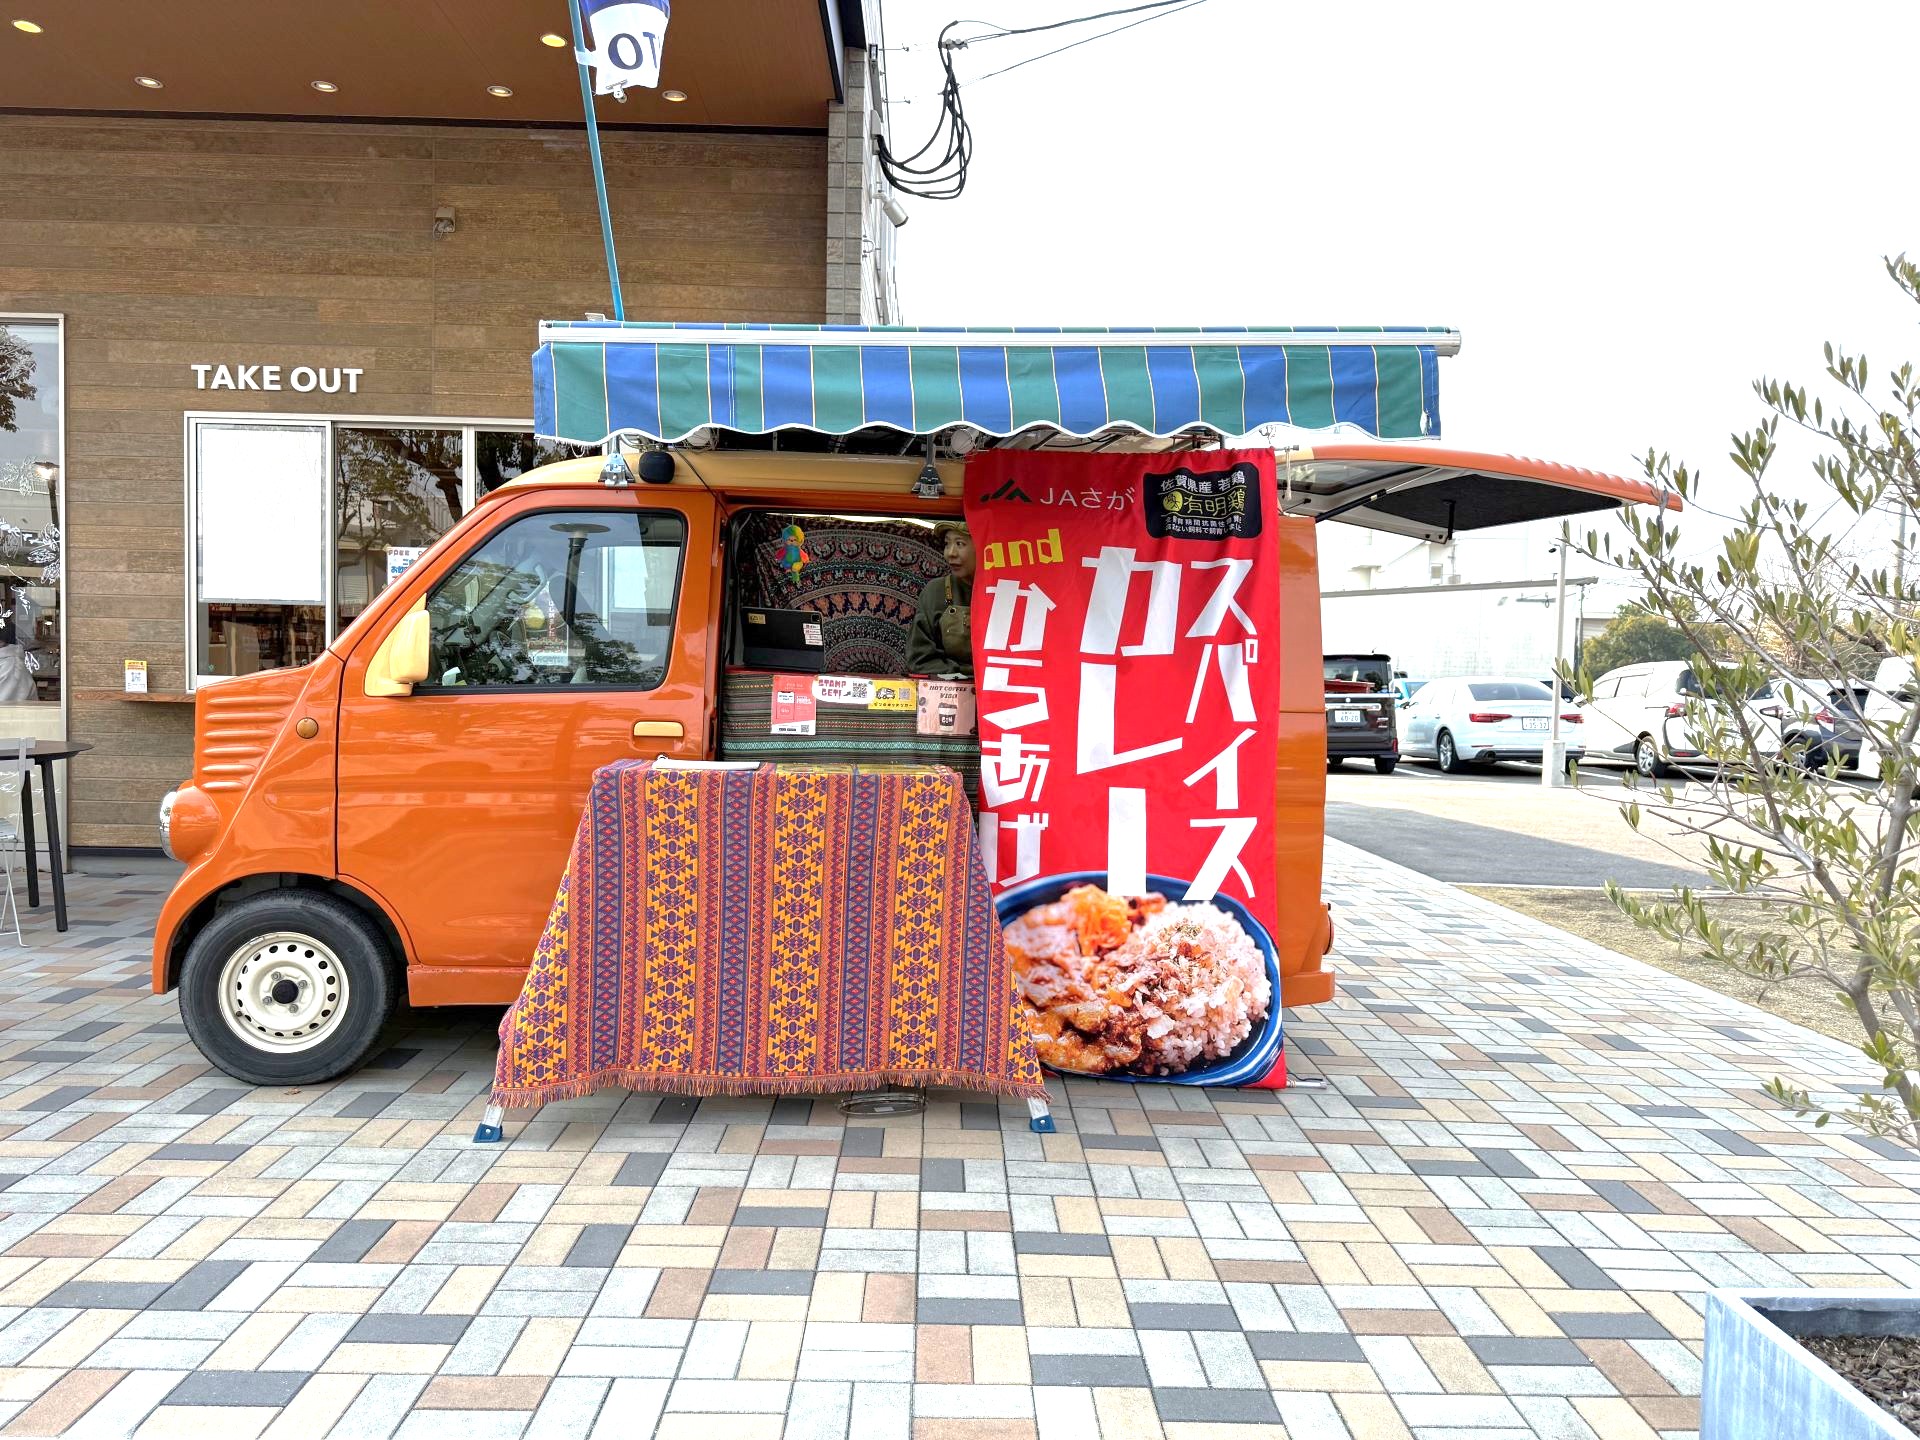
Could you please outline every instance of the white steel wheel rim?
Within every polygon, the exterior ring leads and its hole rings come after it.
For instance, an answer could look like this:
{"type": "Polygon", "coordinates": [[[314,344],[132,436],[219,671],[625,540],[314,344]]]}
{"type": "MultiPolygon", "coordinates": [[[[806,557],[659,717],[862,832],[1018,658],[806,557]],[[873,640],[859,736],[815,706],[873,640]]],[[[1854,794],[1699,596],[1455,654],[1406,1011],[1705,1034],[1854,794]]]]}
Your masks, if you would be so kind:
{"type": "Polygon", "coordinates": [[[1643,775],[1652,776],[1657,765],[1657,753],[1651,741],[1644,739],[1637,746],[1637,767],[1643,775]]]}
{"type": "Polygon", "coordinates": [[[349,980],[337,956],[328,946],[310,936],[292,932],[277,932],[249,939],[229,956],[220,973],[219,1011],[228,1029],[253,1049],[285,1054],[308,1050],[324,1042],[341,1026],[349,1000],[349,980]]]}
{"type": "Polygon", "coordinates": [[[1457,753],[1456,748],[1451,736],[1444,733],[1439,739],[1438,754],[1443,764],[1451,764],[1457,753]]]}

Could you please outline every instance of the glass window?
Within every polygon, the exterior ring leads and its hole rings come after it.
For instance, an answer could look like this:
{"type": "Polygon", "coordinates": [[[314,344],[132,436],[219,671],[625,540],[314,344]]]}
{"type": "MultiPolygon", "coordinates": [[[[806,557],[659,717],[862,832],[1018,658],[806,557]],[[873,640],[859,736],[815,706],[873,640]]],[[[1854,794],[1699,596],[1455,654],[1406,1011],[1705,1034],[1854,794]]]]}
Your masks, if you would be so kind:
{"type": "Polygon", "coordinates": [[[1385,691],[1388,686],[1391,666],[1388,657],[1383,655],[1323,656],[1323,673],[1326,681],[1361,687],[1373,691],[1385,691]]]}
{"type": "MultiPolygon", "coordinates": [[[[62,586],[59,502],[62,447],[59,325],[51,321],[0,321],[0,706],[48,704],[57,707],[61,697],[60,611],[62,586]]],[[[29,728],[42,728],[37,716],[29,728]]]]}
{"type": "Polygon", "coordinates": [[[429,688],[570,685],[595,685],[650,690],[664,682],[671,656],[674,607],[686,534],[683,518],[670,512],[547,511],[525,516],[492,533],[439,584],[429,597],[431,648],[429,688]]]}
{"type": "Polygon", "coordinates": [[[539,439],[526,432],[475,430],[474,435],[476,497],[484,495],[539,466],[585,453],[582,447],[539,439]]]}
{"type": "Polygon", "coordinates": [[[326,428],[324,424],[203,421],[193,426],[195,675],[228,676],[309,663],[326,644],[326,428]]]}
{"type": "Polygon", "coordinates": [[[341,425],[335,428],[335,600],[339,626],[348,624],[428,546],[449,530],[464,514],[462,467],[463,431],[457,428],[364,428],[341,425]]]}
{"type": "Polygon", "coordinates": [[[1529,681],[1499,681],[1473,683],[1468,686],[1474,701],[1544,701],[1553,699],[1551,692],[1544,686],[1529,681]]]}
{"type": "Polygon", "coordinates": [[[1620,687],[1620,679],[1616,676],[1607,676],[1595,682],[1593,690],[1593,699],[1598,700],[1616,698],[1620,687]]]}
{"type": "Polygon", "coordinates": [[[1647,673],[1641,672],[1622,675],[1618,687],[1618,695],[1623,698],[1644,696],[1647,692],[1647,673]]]}

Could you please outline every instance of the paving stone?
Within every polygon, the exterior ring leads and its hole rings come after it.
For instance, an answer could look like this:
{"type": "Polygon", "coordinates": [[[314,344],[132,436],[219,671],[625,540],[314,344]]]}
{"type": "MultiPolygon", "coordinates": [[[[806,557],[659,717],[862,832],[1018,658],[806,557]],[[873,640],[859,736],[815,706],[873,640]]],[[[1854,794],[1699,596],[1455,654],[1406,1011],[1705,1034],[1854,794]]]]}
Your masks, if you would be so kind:
{"type": "Polygon", "coordinates": [[[94,1086],[62,1086],[36,1099],[14,1108],[29,1112],[50,1112],[66,1110],[93,1093],[94,1086]]]}
{"type": "Polygon", "coordinates": [[[671,1156],[653,1153],[633,1153],[626,1156],[611,1182],[614,1186],[629,1187],[649,1187],[658,1185],[671,1156]]]}
{"type": "Polygon", "coordinates": [[[387,1220],[349,1220],[340,1225],[309,1257],[310,1263],[351,1263],[361,1261],[385,1236],[394,1223],[387,1220]]]}
{"type": "Polygon", "coordinates": [[[821,1229],[827,1224],[828,1212],[825,1207],[775,1206],[739,1206],[734,1212],[733,1225],[743,1227],[784,1227],[821,1229]]]}
{"type": "Polygon", "coordinates": [[[1566,1340],[1547,1338],[1485,1336],[1467,1336],[1465,1341],[1483,1365],[1519,1366],[1524,1365],[1556,1366],[1588,1364],[1588,1359],[1578,1346],[1566,1340]]]}
{"type": "Polygon", "coordinates": [[[466,1315],[402,1314],[370,1314],[359,1320],[347,1334],[345,1344],[424,1344],[453,1345],[461,1339],[470,1321],[466,1315]]]}
{"type": "Polygon", "coordinates": [[[1130,1301],[1129,1306],[1134,1326],[1142,1330],[1219,1330],[1238,1331],[1240,1327],[1237,1315],[1230,1305],[1167,1303],[1145,1303],[1130,1301]]]}
{"type": "Polygon", "coordinates": [[[1579,1312],[1555,1311],[1552,1316],[1554,1322],[1566,1336],[1573,1339],[1672,1339],[1669,1330],[1651,1316],[1643,1313],[1579,1312]]]}
{"type": "Polygon", "coordinates": [[[1106,1235],[1034,1232],[1029,1231],[1014,1233],[1014,1249],[1020,1254],[1104,1256],[1112,1254],[1111,1245],[1106,1235]]]}
{"type": "Polygon", "coordinates": [[[1203,1422],[1234,1424],[1280,1424],[1280,1415],[1271,1395],[1263,1390],[1198,1388],[1156,1388],[1151,1391],[1155,1407],[1162,1423],[1203,1422]]]}
{"type": "Polygon", "coordinates": [[[610,1268],[618,1258],[634,1227],[623,1224],[595,1223],[584,1226],[563,1263],[570,1267],[587,1267],[610,1268]]]}
{"type": "Polygon", "coordinates": [[[171,1286],[164,1283],[103,1281],[71,1281],[56,1288],[39,1303],[44,1307],[59,1309],[143,1309],[164,1294],[171,1286]]]}
{"type": "Polygon", "coordinates": [[[250,1268],[247,1261],[208,1260],[198,1263],[150,1304],[155,1311],[198,1311],[204,1309],[250,1268]]]}
{"type": "Polygon", "coordinates": [[[1616,1290],[1620,1288],[1617,1283],[1580,1251],[1571,1247],[1557,1246],[1534,1246],[1534,1253],[1572,1288],[1584,1290],[1616,1290]]]}
{"type": "Polygon", "coordinates": [[[718,1269],[711,1274],[708,1285],[708,1294],[800,1296],[810,1295],[814,1287],[814,1274],[810,1271],[791,1270],[769,1271],[718,1269]]]}
{"type": "Polygon", "coordinates": [[[920,1324],[959,1325],[1020,1325],[1025,1320],[1020,1300],[952,1298],[921,1296],[917,1303],[916,1318],[920,1324]]]}
{"type": "Polygon", "coordinates": [[[1032,1356],[1030,1360],[1032,1383],[1036,1385],[1106,1387],[1113,1386],[1146,1387],[1149,1383],[1147,1367],[1139,1357],[1131,1355],[1048,1354],[1032,1356]]]}
{"type": "Polygon", "coordinates": [[[235,1144],[172,1143],[164,1145],[154,1152],[153,1158],[160,1160],[214,1161],[226,1162],[239,1159],[246,1154],[249,1147],[235,1144]]]}
{"type": "Polygon", "coordinates": [[[1344,1363],[1366,1363],[1367,1356],[1354,1336],[1341,1333],[1258,1332],[1248,1331],[1247,1339],[1255,1356],[1260,1359],[1291,1361],[1314,1361],[1344,1363]]]}
{"type": "Polygon", "coordinates": [[[305,1372],[249,1370],[202,1370],[187,1375],[167,1394],[163,1404],[169,1406],[281,1407],[289,1404],[311,1377],[305,1372]]]}

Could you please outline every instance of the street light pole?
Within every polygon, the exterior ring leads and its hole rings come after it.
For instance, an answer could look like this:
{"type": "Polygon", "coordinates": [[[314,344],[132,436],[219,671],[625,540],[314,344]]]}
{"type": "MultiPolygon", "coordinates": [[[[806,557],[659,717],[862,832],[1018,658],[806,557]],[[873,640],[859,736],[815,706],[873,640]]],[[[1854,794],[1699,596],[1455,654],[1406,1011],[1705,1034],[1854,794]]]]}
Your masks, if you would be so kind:
{"type": "Polygon", "coordinates": [[[1548,742],[1543,758],[1541,783],[1545,789],[1565,785],[1565,765],[1561,740],[1562,678],[1565,667],[1565,629],[1567,548],[1564,543],[1552,547],[1559,559],[1554,610],[1555,637],[1554,650],[1554,668],[1548,742]]]}

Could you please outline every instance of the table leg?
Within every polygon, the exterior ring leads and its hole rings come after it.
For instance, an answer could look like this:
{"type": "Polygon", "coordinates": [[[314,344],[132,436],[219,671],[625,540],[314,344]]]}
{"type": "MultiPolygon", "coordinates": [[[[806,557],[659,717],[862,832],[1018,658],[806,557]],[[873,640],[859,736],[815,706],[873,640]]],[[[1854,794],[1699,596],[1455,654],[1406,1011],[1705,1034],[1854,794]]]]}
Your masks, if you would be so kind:
{"type": "Polygon", "coordinates": [[[489,1105],[485,1110],[481,1121],[476,1130],[474,1140],[475,1144],[499,1143],[503,1141],[503,1130],[504,1108],[497,1105],[489,1105]]]}
{"type": "Polygon", "coordinates": [[[1030,1117],[1029,1126],[1031,1131],[1041,1133],[1056,1133],[1056,1126],[1046,1100],[1029,1098],[1028,1103],[1030,1117]]]}
{"type": "Polygon", "coordinates": [[[65,932],[68,928],[64,879],[64,864],[58,802],[58,791],[52,771],[53,762],[50,758],[39,761],[44,794],[43,799],[46,817],[50,875],[57,932],[65,932]]]}
{"type": "Polygon", "coordinates": [[[27,901],[29,908],[37,908],[40,902],[37,869],[35,828],[33,814],[33,796],[32,769],[29,765],[21,774],[20,809],[21,831],[25,860],[27,901]]]}

